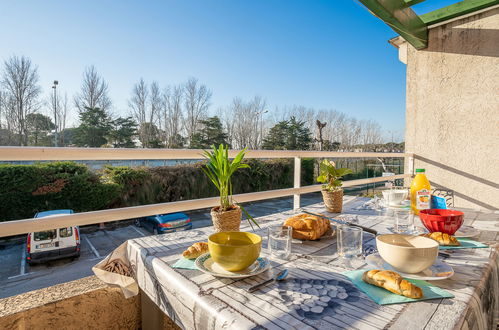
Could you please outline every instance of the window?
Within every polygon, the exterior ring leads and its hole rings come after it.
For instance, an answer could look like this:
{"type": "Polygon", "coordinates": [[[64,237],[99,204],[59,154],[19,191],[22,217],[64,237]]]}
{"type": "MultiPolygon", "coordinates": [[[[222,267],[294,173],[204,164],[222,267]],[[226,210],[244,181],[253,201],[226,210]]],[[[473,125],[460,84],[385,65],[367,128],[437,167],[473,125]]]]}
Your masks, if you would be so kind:
{"type": "Polygon", "coordinates": [[[72,227],[68,227],[66,228],[60,228],[59,231],[59,236],[62,238],[71,237],[73,235],[72,231],[72,227]]]}
{"type": "Polygon", "coordinates": [[[51,240],[56,238],[56,231],[55,229],[53,230],[43,231],[34,233],[34,240],[36,241],[47,240],[51,240]]]}

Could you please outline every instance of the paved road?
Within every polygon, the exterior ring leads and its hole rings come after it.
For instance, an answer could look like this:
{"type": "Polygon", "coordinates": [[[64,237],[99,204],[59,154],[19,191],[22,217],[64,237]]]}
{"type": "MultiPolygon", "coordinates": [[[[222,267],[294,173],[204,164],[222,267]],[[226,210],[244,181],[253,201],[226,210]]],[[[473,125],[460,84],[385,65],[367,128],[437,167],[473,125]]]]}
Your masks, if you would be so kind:
{"type": "MultiPolygon", "coordinates": [[[[0,241],[0,291],[0,298],[3,298],[42,288],[92,275],[91,267],[98,262],[126,240],[152,234],[144,229],[130,225],[130,221],[124,221],[121,225],[113,228],[99,229],[95,227],[83,227],[81,235],[81,256],[77,259],[64,259],[33,266],[28,265],[24,262],[25,240],[4,242],[0,241]]],[[[245,204],[245,208],[253,217],[264,217],[287,210],[291,209],[293,204],[292,198],[281,198],[245,204]]],[[[194,228],[211,226],[211,219],[208,209],[186,212],[191,217],[194,228]]],[[[313,204],[323,200],[319,193],[302,195],[302,205],[313,204]]]]}

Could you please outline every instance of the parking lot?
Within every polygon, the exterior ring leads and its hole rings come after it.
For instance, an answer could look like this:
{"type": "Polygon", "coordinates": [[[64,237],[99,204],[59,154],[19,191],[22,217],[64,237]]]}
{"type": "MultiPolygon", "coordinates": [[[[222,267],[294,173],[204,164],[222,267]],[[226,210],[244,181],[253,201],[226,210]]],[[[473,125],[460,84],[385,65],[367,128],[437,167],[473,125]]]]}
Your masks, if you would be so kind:
{"type": "MultiPolygon", "coordinates": [[[[153,234],[142,228],[134,226],[131,221],[124,221],[115,226],[107,225],[102,229],[97,226],[81,227],[81,256],[76,259],[63,259],[36,265],[28,265],[25,260],[26,243],[25,239],[7,240],[0,240],[0,298],[3,298],[73,280],[88,276],[93,275],[91,268],[126,240],[153,234]]],[[[292,209],[292,198],[281,198],[248,204],[244,206],[250,214],[255,217],[270,216],[275,213],[292,209]]],[[[186,212],[192,220],[193,228],[205,227],[211,225],[211,219],[208,209],[186,212]]],[[[314,193],[312,194],[302,195],[302,205],[308,205],[322,201],[320,194],[314,193]]]]}

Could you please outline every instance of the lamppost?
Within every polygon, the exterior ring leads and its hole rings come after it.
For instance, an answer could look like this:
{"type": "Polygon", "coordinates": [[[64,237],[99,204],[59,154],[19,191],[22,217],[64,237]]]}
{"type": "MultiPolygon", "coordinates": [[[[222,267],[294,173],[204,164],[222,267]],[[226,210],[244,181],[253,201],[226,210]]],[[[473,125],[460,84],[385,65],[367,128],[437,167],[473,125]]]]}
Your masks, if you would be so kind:
{"type": "Polygon", "coordinates": [[[268,110],[263,110],[259,112],[258,111],[257,116],[261,116],[260,117],[260,148],[263,143],[263,114],[268,113],[268,110]]]}
{"type": "Polygon", "coordinates": [[[52,88],[53,88],[54,92],[54,123],[55,127],[54,142],[54,146],[56,147],[58,146],[57,133],[58,126],[57,125],[57,94],[56,89],[58,84],[58,80],[54,80],[52,88]]]}

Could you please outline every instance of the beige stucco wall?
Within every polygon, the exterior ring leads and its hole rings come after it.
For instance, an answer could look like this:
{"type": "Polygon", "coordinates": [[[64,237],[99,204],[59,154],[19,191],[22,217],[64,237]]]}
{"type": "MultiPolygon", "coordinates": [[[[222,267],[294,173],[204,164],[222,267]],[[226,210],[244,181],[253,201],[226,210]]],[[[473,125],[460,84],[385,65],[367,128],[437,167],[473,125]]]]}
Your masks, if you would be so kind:
{"type": "Polygon", "coordinates": [[[94,276],[81,279],[29,292],[8,298],[0,299],[0,329],[12,330],[61,329],[139,329],[141,325],[141,315],[140,296],[125,299],[120,289],[109,287],[94,276]]]}
{"type": "Polygon", "coordinates": [[[429,48],[417,51],[411,46],[399,48],[401,58],[407,63],[406,151],[416,153],[415,168],[426,168],[427,174],[433,186],[441,186],[455,191],[456,206],[499,209],[499,8],[494,8],[473,16],[456,20],[429,30],[429,48]]]}

